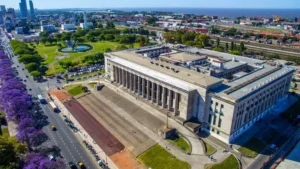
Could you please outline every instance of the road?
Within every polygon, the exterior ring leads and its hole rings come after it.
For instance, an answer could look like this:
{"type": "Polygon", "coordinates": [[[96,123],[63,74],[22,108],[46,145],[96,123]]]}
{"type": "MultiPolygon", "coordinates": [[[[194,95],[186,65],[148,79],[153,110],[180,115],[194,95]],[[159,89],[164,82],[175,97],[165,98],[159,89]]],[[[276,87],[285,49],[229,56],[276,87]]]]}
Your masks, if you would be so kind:
{"type": "MultiPolygon", "coordinates": [[[[95,169],[100,167],[96,165],[96,161],[92,157],[85,147],[82,146],[77,137],[75,133],[70,129],[59,115],[60,114],[53,113],[48,104],[41,105],[42,110],[43,108],[44,113],[48,118],[50,124],[44,127],[43,130],[49,139],[42,145],[49,147],[56,146],[60,148],[61,150],[62,159],[66,164],[71,161],[75,163],[81,161],[85,164],[86,168],[95,169]],[[50,129],[50,125],[55,125],[58,131],[53,131],[50,129]]],[[[24,70],[24,64],[18,62],[17,56],[12,57],[13,53],[10,46],[7,43],[6,46],[4,48],[9,54],[13,63],[12,67],[16,67],[19,73],[19,77],[27,82],[22,81],[27,87],[27,89],[32,89],[29,92],[31,95],[36,97],[38,94],[42,94],[47,99],[47,94],[48,86],[47,82],[39,83],[33,80],[29,75],[28,70],[24,70]],[[29,77],[26,78],[27,74],[29,77]]],[[[50,80],[49,86],[54,84],[54,80],[50,80]]],[[[4,40],[5,36],[0,38],[4,39],[1,41],[8,42],[8,39],[4,40]]]]}

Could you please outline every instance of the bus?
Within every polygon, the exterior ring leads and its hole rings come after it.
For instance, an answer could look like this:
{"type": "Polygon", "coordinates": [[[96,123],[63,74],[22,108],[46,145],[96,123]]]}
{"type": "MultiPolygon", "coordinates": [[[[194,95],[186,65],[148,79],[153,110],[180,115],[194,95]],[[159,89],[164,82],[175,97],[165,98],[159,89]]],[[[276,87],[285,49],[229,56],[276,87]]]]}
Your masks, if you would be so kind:
{"type": "Polygon", "coordinates": [[[43,104],[46,104],[46,100],[44,99],[42,95],[38,95],[38,97],[39,101],[43,104]]]}
{"type": "Polygon", "coordinates": [[[49,102],[49,106],[50,105],[53,112],[59,112],[59,110],[55,104],[54,102],[49,102]]]}

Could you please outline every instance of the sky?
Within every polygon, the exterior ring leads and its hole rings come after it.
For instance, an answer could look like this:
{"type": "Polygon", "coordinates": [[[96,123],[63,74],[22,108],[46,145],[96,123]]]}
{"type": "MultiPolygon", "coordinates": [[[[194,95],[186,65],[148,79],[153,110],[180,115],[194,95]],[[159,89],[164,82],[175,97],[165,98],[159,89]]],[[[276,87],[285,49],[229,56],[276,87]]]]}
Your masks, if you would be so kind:
{"type": "MultiPolygon", "coordinates": [[[[300,0],[32,0],[35,8],[42,9],[47,9],[70,8],[132,8],[137,7],[135,8],[166,7],[188,7],[211,8],[274,8],[272,9],[287,8],[300,9],[300,0]]],[[[7,7],[12,7],[18,10],[20,0],[0,0],[0,5],[4,5],[7,7]]]]}

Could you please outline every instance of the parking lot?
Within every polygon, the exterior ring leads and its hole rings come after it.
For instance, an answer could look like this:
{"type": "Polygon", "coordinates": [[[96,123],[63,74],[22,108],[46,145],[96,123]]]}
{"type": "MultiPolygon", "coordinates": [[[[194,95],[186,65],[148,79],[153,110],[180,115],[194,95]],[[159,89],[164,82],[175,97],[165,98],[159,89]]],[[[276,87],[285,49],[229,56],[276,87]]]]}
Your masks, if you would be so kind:
{"type": "Polygon", "coordinates": [[[125,145],[126,148],[132,152],[135,157],[139,155],[151,147],[156,143],[141,131],[142,130],[135,127],[135,126],[128,122],[125,118],[121,116],[110,107],[102,102],[101,100],[92,94],[90,94],[85,96],[78,99],[78,102],[96,119],[111,133],[121,142],[125,145]]]}
{"type": "Polygon", "coordinates": [[[95,65],[91,65],[78,68],[75,68],[69,71],[68,75],[72,78],[72,77],[80,75],[89,73],[98,71],[104,68],[104,65],[102,64],[93,64],[95,65]]]}

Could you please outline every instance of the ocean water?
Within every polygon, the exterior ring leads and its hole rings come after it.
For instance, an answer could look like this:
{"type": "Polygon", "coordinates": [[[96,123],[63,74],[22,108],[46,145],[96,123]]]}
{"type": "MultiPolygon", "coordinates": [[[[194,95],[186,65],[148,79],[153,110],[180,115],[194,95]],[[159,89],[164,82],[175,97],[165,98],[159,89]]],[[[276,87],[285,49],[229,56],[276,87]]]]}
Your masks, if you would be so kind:
{"type": "Polygon", "coordinates": [[[300,17],[300,9],[239,9],[235,8],[231,9],[227,8],[115,8],[116,10],[120,10],[128,12],[133,11],[154,11],[171,12],[185,14],[195,14],[200,15],[215,16],[222,17],[235,18],[240,16],[253,17],[267,17],[280,16],[285,18],[289,18],[300,17]]]}

